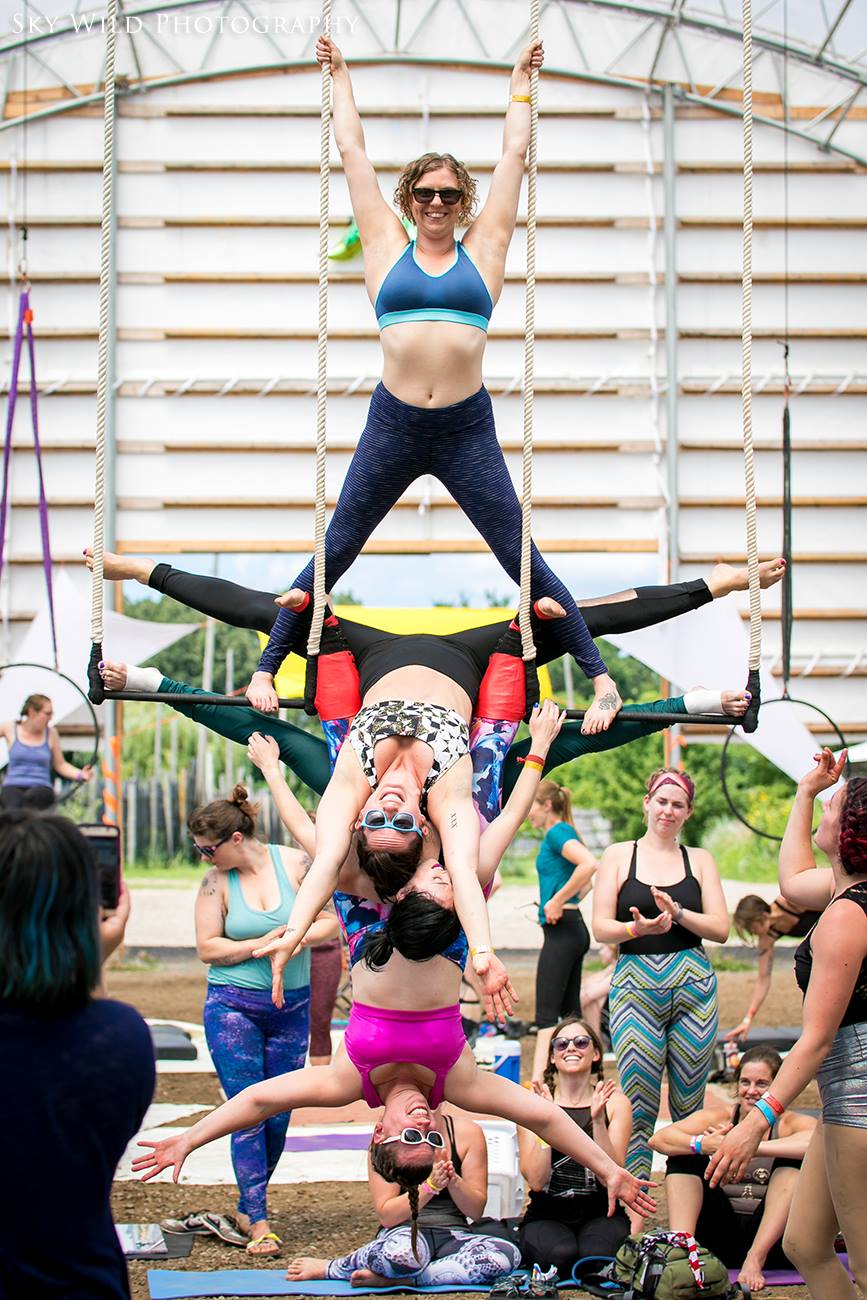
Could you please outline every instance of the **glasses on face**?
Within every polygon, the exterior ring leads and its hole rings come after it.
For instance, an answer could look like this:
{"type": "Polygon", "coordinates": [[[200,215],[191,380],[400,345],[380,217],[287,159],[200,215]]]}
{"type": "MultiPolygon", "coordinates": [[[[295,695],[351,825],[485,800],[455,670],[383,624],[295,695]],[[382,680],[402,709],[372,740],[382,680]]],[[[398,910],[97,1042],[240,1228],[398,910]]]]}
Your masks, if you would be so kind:
{"type": "Polygon", "coordinates": [[[231,839],[231,834],[220,840],[216,844],[210,845],[201,845],[197,844],[193,840],[193,846],[196,852],[204,858],[212,861],[216,852],[220,847],[231,839]]]}
{"type": "Polygon", "coordinates": [[[398,812],[390,817],[382,810],[374,809],[365,812],[361,820],[361,827],[373,830],[392,829],[402,833],[416,833],[423,838],[423,833],[416,821],[414,814],[407,812],[398,812]]]}
{"type": "Polygon", "coordinates": [[[384,1138],[379,1145],[384,1145],[397,1142],[403,1142],[409,1146],[425,1144],[436,1150],[443,1149],[445,1144],[443,1136],[434,1129],[425,1135],[418,1129],[409,1127],[404,1129],[400,1135],[384,1138]]]}
{"type": "Polygon", "coordinates": [[[591,1043],[590,1037],[586,1035],[580,1035],[573,1037],[558,1037],[553,1040],[552,1045],[554,1051],[562,1053],[568,1050],[570,1046],[574,1046],[577,1050],[582,1051],[587,1049],[591,1043]]]}
{"type": "Polygon", "coordinates": [[[439,195],[441,202],[447,206],[455,206],[463,199],[462,189],[450,187],[439,189],[429,187],[419,186],[412,189],[412,196],[416,202],[423,204],[431,202],[435,195],[439,195]]]}

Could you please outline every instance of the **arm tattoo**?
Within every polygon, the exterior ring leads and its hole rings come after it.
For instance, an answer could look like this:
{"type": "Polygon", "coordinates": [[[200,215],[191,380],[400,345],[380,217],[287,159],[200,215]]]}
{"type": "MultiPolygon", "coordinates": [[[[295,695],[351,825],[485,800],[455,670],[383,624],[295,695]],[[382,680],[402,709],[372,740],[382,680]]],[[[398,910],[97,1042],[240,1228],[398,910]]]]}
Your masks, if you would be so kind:
{"type": "Polygon", "coordinates": [[[214,896],[218,891],[218,883],[215,871],[208,871],[203,878],[200,888],[200,894],[205,897],[214,896]]]}
{"type": "Polygon", "coordinates": [[[458,822],[458,818],[456,813],[453,810],[450,814],[450,824],[453,829],[457,828],[458,822]]]}
{"type": "Polygon", "coordinates": [[[312,861],[310,857],[306,852],[302,852],[301,862],[299,868],[299,879],[303,880],[309,871],[312,864],[312,861]]]}

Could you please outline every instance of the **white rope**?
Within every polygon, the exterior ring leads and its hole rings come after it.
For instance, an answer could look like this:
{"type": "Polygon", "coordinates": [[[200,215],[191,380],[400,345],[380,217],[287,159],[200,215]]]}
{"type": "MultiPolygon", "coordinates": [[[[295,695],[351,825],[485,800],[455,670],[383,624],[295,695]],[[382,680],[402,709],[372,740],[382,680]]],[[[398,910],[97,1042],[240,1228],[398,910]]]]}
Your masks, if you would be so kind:
{"type": "Polygon", "coordinates": [[[100,258],[98,362],[96,403],[97,407],[91,626],[91,641],[99,644],[103,638],[103,568],[105,508],[105,465],[106,411],[108,392],[109,311],[111,268],[111,244],[114,198],[114,138],[116,101],[115,90],[116,0],[107,0],[104,97],[103,177],[100,258]]]}
{"type": "MultiPolygon", "coordinates": [[[[532,493],[535,305],[536,257],[536,207],[538,108],[538,70],[530,69],[530,138],[528,158],[525,323],[523,393],[522,506],[522,522],[519,615],[523,659],[535,660],[536,652],[531,627],[532,493]]],[[[530,42],[539,40],[540,22],[540,0],[530,0],[530,42]]]]}
{"type": "Polygon", "coordinates": [[[757,535],[757,514],[752,425],[752,255],[753,233],[753,148],[752,57],[752,17],[751,0],[742,0],[743,48],[743,185],[744,191],[742,293],[742,404],[747,550],[749,586],[750,638],[749,671],[759,670],[761,655],[761,605],[757,535]]]}
{"type": "MultiPolygon", "coordinates": [[[[314,604],[307,649],[308,656],[316,656],[319,652],[326,602],[325,564],[326,500],[326,467],[327,341],[330,144],[332,105],[332,81],[330,65],[323,63],[321,83],[319,244],[317,384],[316,397],[316,450],[314,604]]],[[[322,32],[330,36],[331,20],[331,0],[322,0],[322,32]]]]}

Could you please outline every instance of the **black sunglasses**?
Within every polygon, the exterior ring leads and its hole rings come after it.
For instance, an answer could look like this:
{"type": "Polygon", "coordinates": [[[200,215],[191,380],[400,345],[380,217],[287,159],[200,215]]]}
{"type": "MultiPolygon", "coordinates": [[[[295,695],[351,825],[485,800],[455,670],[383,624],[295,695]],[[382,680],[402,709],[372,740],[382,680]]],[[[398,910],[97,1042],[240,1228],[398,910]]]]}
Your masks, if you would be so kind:
{"type": "Polygon", "coordinates": [[[228,835],[213,845],[197,845],[193,839],[193,846],[197,853],[209,860],[213,860],[216,852],[220,847],[231,839],[231,835],[228,835]]]}
{"type": "Polygon", "coordinates": [[[415,187],[412,191],[413,198],[420,203],[426,203],[431,202],[435,195],[439,195],[441,201],[444,205],[453,206],[459,203],[463,197],[462,190],[458,188],[450,188],[438,189],[426,187],[415,187]]]}
{"type": "Polygon", "coordinates": [[[590,1036],[584,1035],[572,1037],[558,1037],[553,1040],[552,1044],[553,1050],[561,1053],[567,1051],[570,1046],[574,1045],[574,1047],[580,1051],[586,1050],[591,1044],[590,1036]]]}

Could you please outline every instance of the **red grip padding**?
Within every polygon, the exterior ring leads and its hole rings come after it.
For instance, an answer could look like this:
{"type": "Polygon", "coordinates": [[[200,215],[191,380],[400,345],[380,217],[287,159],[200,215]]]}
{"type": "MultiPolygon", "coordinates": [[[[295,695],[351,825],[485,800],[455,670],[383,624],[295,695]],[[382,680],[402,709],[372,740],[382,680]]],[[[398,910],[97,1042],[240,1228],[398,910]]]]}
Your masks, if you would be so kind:
{"type": "Polygon", "coordinates": [[[490,720],[519,721],[524,718],[526,705],[526,685],[525,666],[522,659],[496,651],[490,658],[488,667],[479,689],[475,711],[476,716],[490,720]]]}
{"type": "Polygon", "coordinates": [[[352,717],[361,709],[361,697],[359,677],[353,655],[348,650],[319,655],[317,688],[315,697],[316,709],[322,721],[331,721],[342,718],[352,717]]]}

